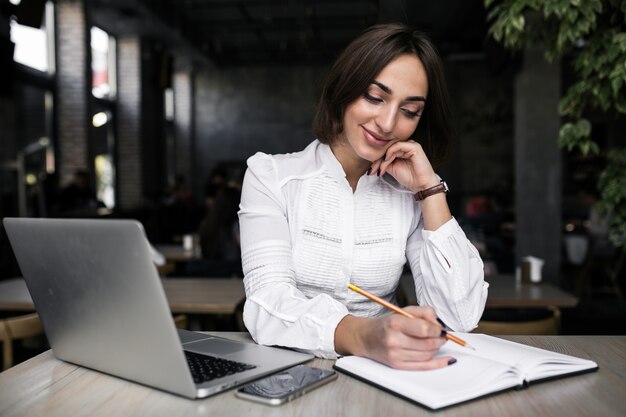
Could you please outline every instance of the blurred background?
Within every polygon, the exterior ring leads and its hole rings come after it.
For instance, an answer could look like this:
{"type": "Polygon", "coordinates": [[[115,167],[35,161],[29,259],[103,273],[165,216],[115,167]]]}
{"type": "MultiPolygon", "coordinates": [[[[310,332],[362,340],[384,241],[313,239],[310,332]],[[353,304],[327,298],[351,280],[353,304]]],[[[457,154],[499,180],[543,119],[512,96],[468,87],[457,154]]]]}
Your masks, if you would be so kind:
{"type": "MultiPolygon", "coordinates": [[[[626,310],[624,299],[624,195],[626,189],[624,148],[626,144],[626,38],[623,6],[617,1],[555,2],[533,9],[528,1],[292,0],[0,0],[0,216],[118,218],[134,218],[142,222],[151,243],[169,259],[159,271],[167,277],[241,276],[236,211],[247,158],[257,152],[280,153],[299,151],[312,141],[311,122],[324,75],[337,54],[364,29],[379,22],[405,22],[429,34],[437,46],[445,63],[457,135],[449,162],[438,171],[451,187],[448,197],[453,213],[485,260],[486,281],[493,277],[519,283],[522,261],[529,255],[543,260],[542,281],[574,297],[577,305],[560,311],[559,334],[625,334],[626,310]],[[177,248],[183,248],[183,257],[166,256],[177,248]],[[608,81],[607,89],[591,82],[608,81]],[[594,46],[597,34],[604,49],[594,46]]],[[[0,281],[21,276],[4,231],[0,235],[0,281]]],[[[528,320],[536,311],[507,309],[504,320],[528,320]]],[[[502,309],[494,309],[485,317],[501,321],[502,309]]]]}

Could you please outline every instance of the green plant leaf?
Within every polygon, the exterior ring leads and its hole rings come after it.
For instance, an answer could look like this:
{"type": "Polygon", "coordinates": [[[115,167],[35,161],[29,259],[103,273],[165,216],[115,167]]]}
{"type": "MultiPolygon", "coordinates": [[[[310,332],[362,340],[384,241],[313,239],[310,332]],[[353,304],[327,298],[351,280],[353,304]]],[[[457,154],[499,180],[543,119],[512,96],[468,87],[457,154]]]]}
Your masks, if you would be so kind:
{"type": "MultiPolygon", "coordinates": [[[[564,63],[570,63],[572,81],[563,94],[558,104],[559,115],[569,118],[561,126],[558,137],[559,146],[572,152],[580,152],[583,156],[597,155],[604,151],[591,136],[592,125],[584,116],[601,112],[608,116],[626,113],[626,0],[484,0],[490,25],[488,33],[508,50],[517,51],[529,45],[540,45],[548,62],[566,56],[564,63]]],[[[626,149],[608,152],[606,166],[599,178],[599,188],[602,194],[600,206],[610,214],[609,231],[612,240],[617,244],[626,245],[626,149]]]]}

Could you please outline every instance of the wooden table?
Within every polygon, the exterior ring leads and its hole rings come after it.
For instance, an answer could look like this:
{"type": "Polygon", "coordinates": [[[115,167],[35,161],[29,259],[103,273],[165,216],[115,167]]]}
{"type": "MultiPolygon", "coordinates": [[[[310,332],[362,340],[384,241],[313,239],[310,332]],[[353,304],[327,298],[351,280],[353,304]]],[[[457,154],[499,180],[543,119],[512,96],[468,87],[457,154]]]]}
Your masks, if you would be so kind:
{"type": "Polygon", "coordinates": [[[549,283],[544,282],[536,284],[516,282],[515,277],[511,275],[498,275],[484,278],[489,284],[489,291],[486,308],[521,308],[544,307],[556,307],[563,308],[575,307],[578,302],[578,298],[568,293],[549,283]]]}
{"type": "Polygon", "coordinates": [[[170,244],[162,244],[158,245],[155,245],[155,249],[160,253],[161,253],[167,262],[186,262],[193,259],[197,259],[197,255],[193,249],[187,250],[182,245],[170,244]]]}
{"type": "MultiPolygon", "coordinates": [[[[430,411],[342,374],[337,380],[285,405],[275,408],[238,399],[231,390],[203,400],[189,400],[60,361],[48,351],[0,374],[0,415],[4,417],[29,417],[33,416],[64,417],[78,415],[121,416],[261,416],[265,417],[284,416],[345,416],[349,417],[378,416],[411,417],[433,415],[430,411]]],[[[586,417],[591,416],[622,416],[626,414],[626,336],[504,336],[510,340],[594,360],[601,368],[596,372],[541,383],[519,391],[509,391],[438,411],[436,416],[546,416],[586,417]]],[[[316,359],[310,364],[323,368],[331,368],[334,361],[316,359]]],[[[220,334],[237,339],[250,339],[243,333],[220,334]]]]}
{"type": "MultiPolygon", "coordinates": [[[[232,313],[235,307],[245,296],[242,280],[237,278],[165,278],[162,283],[173,313],[232,313]]],[[[490,287],[486,306],[490,308],[501,307],[509,308],[530,307],[575,307],[578,301],[576,297],[567,293],[548,283],[534,284],[522,284],[516,283],[513,277],[503,276],[487,277],[490,287]]],[[[22,278],[16,278],[0,282],[0,310],[23,311],[35,311],[30,295],[22,278]]],[[[412,281],[402,280],[410,302],[416,303],[412,281]]]]}
{"type": "Polygon", "coordinates": [[[31,312],[35,311],[33,302],[25,282],[23,278],[13,278],[6,280],[0,281],[0,311],[10,311],[31,312]]]}
{"type": "MultiPolygon", "coordinates": [[[[177,314],[191,313],[204,314],[234,314],[237,305],[246,297],[242,280],[237,278],[167,278],[162,280],[163,285],[172,313],[177,314]]],[[[18,311],[31,312],[35,310],[34,306],[25,282],[21,277],[8,280],[0,281],[0,311],[18,311]]]]}
{"type": "Polygon", "coordinates": [[[226,278],[222,279],[210,278],[167,278],[162,280],[163,285],[172,313],[226,314],[234,314],[236,306],[245,298],[245,292],[242,279],[238,278],[226,278]]]}
{"type": "MultiPolygon", "coordinates": [[[[486,308],[542,308],[553,307],[560,308],[575,307],[578,302],[578,298],[563,291],[554,285],[543,282],[539,284],[523,283],[516,282],[515,277],[511,275],[498,275],[494,276],[485,277],[485,281],[489,282],[488,297],[486,303],[486,308]]],[[[407,299],[407,303],[415,305],[417,301],[415,294],[415,289],[412,276],[409,274],[405,274],[401,277],[400,285],[407,299]]]]}

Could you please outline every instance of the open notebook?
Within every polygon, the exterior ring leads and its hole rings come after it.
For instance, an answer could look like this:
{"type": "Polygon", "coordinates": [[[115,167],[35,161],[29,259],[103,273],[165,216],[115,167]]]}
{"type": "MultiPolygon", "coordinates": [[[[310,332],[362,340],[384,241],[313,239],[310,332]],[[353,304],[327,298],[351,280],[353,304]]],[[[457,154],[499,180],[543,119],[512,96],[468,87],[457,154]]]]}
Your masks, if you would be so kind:
{"type": "Polygon", "coordinates": [[[342,357],[336,361],[335,368],[340,371],[432,409],[436,409],[467,401],[486,395],[512,388],[520,388],[527,384],[541,380],[594,370],[599,367],[593,361],[553,352],[481,334],[453,333],[475,347],[476,352],[448,341],[441,349],[437,356],[451,355],[457,359],[457,363],[441,369],[426,371],[406,371],[394,369],[372,360],[356,356],[342,357]]]}

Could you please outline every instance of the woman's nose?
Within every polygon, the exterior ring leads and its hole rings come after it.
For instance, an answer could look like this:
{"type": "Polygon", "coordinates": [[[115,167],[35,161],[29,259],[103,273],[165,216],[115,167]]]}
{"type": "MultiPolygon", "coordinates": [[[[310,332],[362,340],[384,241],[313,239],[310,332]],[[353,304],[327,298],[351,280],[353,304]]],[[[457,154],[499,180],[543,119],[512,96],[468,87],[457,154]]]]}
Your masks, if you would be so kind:
{"type": "Polygon", "coordinates": [[[381,110],[376,119],[376,123],[382,132],[387,133],[391,133],[395,125],[397,111],[391,106],[384,106],[381,110]]]}

